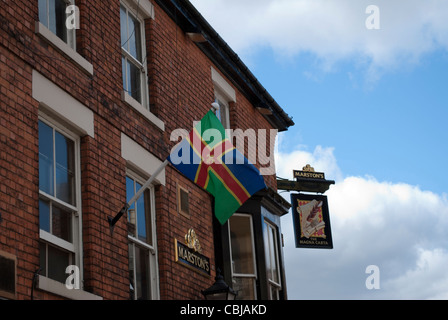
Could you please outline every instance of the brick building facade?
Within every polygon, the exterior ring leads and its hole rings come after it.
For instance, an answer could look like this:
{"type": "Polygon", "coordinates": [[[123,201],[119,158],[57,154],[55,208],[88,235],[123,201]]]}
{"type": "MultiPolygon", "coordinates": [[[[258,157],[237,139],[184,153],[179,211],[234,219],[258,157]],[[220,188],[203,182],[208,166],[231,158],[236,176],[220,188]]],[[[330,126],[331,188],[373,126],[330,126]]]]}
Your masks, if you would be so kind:
{"type": "MultiPolygon", "coordinates": [[[[222,227],[213,217],[213,198],[169,165],[124,217],[119,220],[112,232],[106,217],[113,217],[166,158],[177,141],[172,141],[171,133],[178,128],[189,130],[211,107],[212,101],[218,101],[220,106],[216,113],[228,129],[260,129],[285,131],[293,123],[236,55],[187,0],[129,0],[100,2],[84,0],[68,1],[74,6],[66,13],[65,0],[0,1],[0,271],[0,298],[22,299],[203,299],[201,291],[213,284],[217,269],[221,268],[226,281],[239,291],[239,298],[256,299],[286,298],[286,284],[282,261],[280,216],[287,213],[290,205],[277,195],[275,173],[264,176],[268,189],[255,195],[222,227]],[[175,260],[174,240],[182,241],[189,229],[194,229],[202,248],[202,254],[210,259],[210,277],[175,260]],[[73,284],[80,283],[79,290],[66,287],[66,266],[73,266],[73,284]],[[246,249],[239,257],[236,249],[237,245],[246,249]]],[[[259,156],[256,165],[261,168],[270,160],[259,156]]],[[[254,152],[247,143],[245,153],[254,152]]]]}

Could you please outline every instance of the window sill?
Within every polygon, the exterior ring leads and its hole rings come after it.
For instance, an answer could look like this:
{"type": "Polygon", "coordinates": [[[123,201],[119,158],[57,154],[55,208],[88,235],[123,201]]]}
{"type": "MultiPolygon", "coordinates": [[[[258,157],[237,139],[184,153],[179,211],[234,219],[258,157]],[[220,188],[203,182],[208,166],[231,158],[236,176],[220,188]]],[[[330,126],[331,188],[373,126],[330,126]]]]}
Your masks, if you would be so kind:
{"type": "Polygon", "coordinates": [[[165,126],[164,122],[148,110],[125,91],[122,91],[122,100],[135,109],[141,114],[144,116],[156,126],[163,132],[165,131],[165,126]]]}
{"type": "Polygon", "coordinates": [[[35,29],[35,33],[39,35],[57,49],[59,50],[72,60],[86,72],[92,76],[94,72],[93,65],[90,63],[79,54],[67,44],[58,37],[40,22],[36,20],[35,29]]]}
{"type": "Polygon", "coordinates": [[[103,300],[102,296],[98,296],[88,292],[82,290],[72,289],[74,290],[67,289],[65,285],[59,282],[40,275],[39,275],[37,287],[38,289],[52,293],[69,299],[76,300],[103,300]]]}

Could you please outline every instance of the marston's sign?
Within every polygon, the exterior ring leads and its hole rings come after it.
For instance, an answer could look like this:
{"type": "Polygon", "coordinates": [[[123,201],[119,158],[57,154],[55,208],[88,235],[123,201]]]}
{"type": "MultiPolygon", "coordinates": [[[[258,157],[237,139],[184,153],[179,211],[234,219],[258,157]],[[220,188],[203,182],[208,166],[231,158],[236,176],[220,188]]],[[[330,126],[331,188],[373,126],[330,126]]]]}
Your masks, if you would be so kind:
{"type": "Polygon", "coordinates": [[[322,172],[315,172],[313,168],[308,164],[304,167],[303,166],[303,170],[293,170],[293,174],[294,178],[303,178],[320,179],[325,180],[325,174],[322,172]]]}
{"type": "Polygon", "coordinates": [[[176,239],[174,239],[175,253],[175,261],[201,274],[209,276],[211,275],[210,268],[210,259],[200,253],[202,251],[199,242],[193,229],[190,229],[185,237],[185,244],[184,244],[176,239]]]}
{"type": "Polygon", "coordinates": [[[294,178],[306,178],[321,179],[325,179],[325,177],[324,173],[318,172],[308,172],[304,171],[294,170],[294,178]]]}
{"type": "Polygon", "coordinates": [[[322,195],[298,194],[291,194],[292,213],[293,217],[295,236],[296,248],[311,248],[332,249],[333,247],[327,197],[322,195]]]}

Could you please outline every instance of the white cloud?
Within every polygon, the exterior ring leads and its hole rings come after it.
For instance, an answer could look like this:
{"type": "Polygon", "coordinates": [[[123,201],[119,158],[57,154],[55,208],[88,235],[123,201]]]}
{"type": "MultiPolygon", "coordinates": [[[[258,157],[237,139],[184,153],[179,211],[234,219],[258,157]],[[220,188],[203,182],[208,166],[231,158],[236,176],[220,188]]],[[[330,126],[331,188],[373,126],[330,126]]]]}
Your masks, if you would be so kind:
{"type": "Polygon", "coordinates": [[[445,234],[448,229],[448,200],[445,196],[422,190],[415,186],[399,183],[377,181],[374,177],[343,177],[333,154],[333,148],[318,147],[312,152],[303,151],[301,146],[289,153],[279,155],[277,167],[281,170],[300,169],[298,161],[309,162],[313,166],[318,162],[320,170],[338,177],[335,184],[325,193],[328,197],[334,246],[334,250],[296,249],[294,245],[292,218],[290,214],[282,219],[282,230],[285,236],[285,254],[289,299],[439,299],[448,297],[448,274],[445,267],[448,261],[448,239],[445,234]],[[381,290],[366,290],[365,281],[368,275],[364,271],[368,265],[377,265],[380,269],[381,290]]]}
{"type": "MultiPolygon", "coordinates": [[[[448,274],[446,268],[448,264],[448,251],[440,249],[429,250],[419,249],[416,264],[414,268],[406,271],[402,276],[392,279],[386,283],[384,287],[391,292],[395,292],[397,296],[394,298],[419,299],[448,299],[448,274]]],[[[388,297],[393,298],[389,293],[388,297]]]]}
{"type": "Polygon", "coordinates": [[[448,2],[437,0],[386,0],[366,1],[340,0],[336,1],[316,0],[192,0],[192,2],[204,16],[238,54],[247,56],[259,47],[269,47],[282,56],[293,56],[303,53],[311,53],[318,57],[322,67],[329,68],[337,61],[355,58],[358,64],[366,67],[372,75],[379,70],[397,68],[406,63],[416,63],[425,54],[439,48],[448,50],[448,2]],[[380,9],[380,30],[368,30],[364,24],[369,15],[365,8],[374,3],[380,9]]]}
{"type": "MultiPolygon", "coordinates": [[[[326,148],[318,145],[312,153],[307,151],[305,146],[301,146],[303,147],[289,152],[277,151],[276,156],[276,164],[277,174],[279,177],[291,179],[292,177],[293,170],[300,170],[309,163],[317,172],[325,172],[327,180],[338,180],[342,178],[342,175],[333,152],[335,148],[326,148]]],[[[281,139],[279,139],[279,143],[277,143],[279,150],[282,150],[281,139]]]]}
{"type": "MultiPolygon", "coordinates": [[[[370,176],[353,177],[344,175],[331,148],[319,146],[310,151],[304,146],[297,146],[286,152],[280,145],[276,158],[277,176],[292,179],[292,169],[300,169],[309,163],[318,171],[324,171],[328,179],[337,181],[328,192],[334,246],[334,250],[295,249],[291,213],[282,218],[282,230],[284,234],[286,271],[289,299],[448,299],[448,274],[445,270],[448,262],[448,197],[423,190],[416,186],[393,182],[379,181],[370,176]],[[367,290],[365,284],[367,276],[365,270],[368,265],[377,265],[381,272],[381,289],[367,290]]],[[[381,73],[417,64],[428,54],[438,50],[448,51],[448,1],[438,0],[337,0],[190,0],[244,61],[261,48],[271,48],[279,58],[311,54],[324,72],[330,70],[339,62],[350,61],[366,72],[368,79],[375,80],[381,73]],[[381,30],[367,30],[365,25],[367,5],[376,4],[380,10],[381,30]]],[[[316,79],[311,65],[304,75],[311,79],[316,79]]],[[[290,195],[282,193],[288,201],[290,195]]]]}

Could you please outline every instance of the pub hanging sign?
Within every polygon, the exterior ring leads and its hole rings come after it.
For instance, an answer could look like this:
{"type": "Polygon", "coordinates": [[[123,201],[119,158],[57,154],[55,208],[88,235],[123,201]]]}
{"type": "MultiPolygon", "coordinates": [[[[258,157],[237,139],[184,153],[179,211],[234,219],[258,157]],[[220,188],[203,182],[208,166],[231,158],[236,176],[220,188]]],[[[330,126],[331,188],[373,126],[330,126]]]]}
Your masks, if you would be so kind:
{"type": "Polygon", "coordinates": [[[291,194],[292,211],[295,235],[296,248],[332,249],[333,245],[332,238],[327,197],[322,195],[302,194],[291,194]]]}

